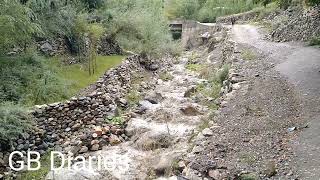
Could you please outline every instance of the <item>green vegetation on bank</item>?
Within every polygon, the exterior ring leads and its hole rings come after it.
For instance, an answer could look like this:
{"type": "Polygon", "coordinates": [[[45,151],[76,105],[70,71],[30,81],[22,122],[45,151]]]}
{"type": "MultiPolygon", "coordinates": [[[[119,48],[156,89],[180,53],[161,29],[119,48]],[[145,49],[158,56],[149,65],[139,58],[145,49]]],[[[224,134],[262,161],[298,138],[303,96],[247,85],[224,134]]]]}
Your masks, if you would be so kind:
{"type": "Polygon", "coordinates": [[[26,109],[20,106],[13,103],[7,102],[0,104],[0,138],[1,148],[4,149],[9,149],[11,148],[11,144],[10,139],[14,138],[27,131],[31,129],[33,125],[32,122],[30,115],[27,113],[26,109]]]}
{"type": "Polygon", "coordinates": [[[177,18],[190,19],[197,20],[201,22],[215,22],[217,17],[227,15],[234,14],[251,10],[256,7],[261,6],[261,2],[257,0],[256,1],[252,0],[236,0],[238,1],[230,0],[168,0],[166,7],[166,15],[172,19],[177,18]]]}
{"type": "Polygon", "coordinates": [[[12,102],[30,106],[61,101],[77,94],[82,89],[97,81],[99,77],[103,75],[105,71],[121,63],[124,56],[97,56],[97,64],[96,73],[90,76],[88,72],[86,64],[77,64],[67,65],[60,60],[62,59],[58,57],[50,58],[50,59],[39,56],[31,55],[23,55],[18,57],[12,57],[0,58],[0,102],[12,102]]]}
{"type": "MultiPolygon", "coordinates": [[[[15,116],[18,110],[25,111],[24,107],[64,100],[74,95],[83,88],[96,81],[106,70],[119,64],[124,57],[120,56],[104,57],[98,55],[96,50],[102,37],[107,37],[118,42],[121,48],[127,50],[157,58],[165,54],[177,55],[180,51],[178,44],[172,40],[172,36],[169,30],[168,22],[164,13],[162,0],[147,1],[143,0],[59,0],[0,0],[0,103],[5,103],[5,105],[0,105],[0,109],[4,123],[12,117],[18,122],[10,125],[4,124],[3,129],[24,129],[23,117],[15,116]],[[60,57],[43,57],[38,50],[40,41],[48,40],[49,43],[58,39],[65,40],[67,54],[60,57]],[[78,64],[69,65],[64,63],[63,57],[76,57],[78,64]],[[5,108],[7,103],[12,104],[10,112],[5,108]]],[[[1,142],[9,141],[18,135],[13,133],[14,137],[1,135],[1,142]]]]}
{"type": "Polygon", "coordinates": [[[123,56],[98,56],[97,59],[97,66],[96,73],[93,75],[89,76],[88,73],[87,68],[85,65],[81,64],[66,65],[57,57],[50,59],[48,62],[53,69],[57,72],[57,77],[59,77],[68,80],[69,86],[68,91],[73,95],[74,95],[82,89],[97,81],[99,77],[101,77],[107,70],[120,64],[125,57],[123,56]]]}
{"type": "Polygon", "coordinates": [[[197,20],[201,22],[215,22],[217,17],[234,14],[240,13],[252,10],[260,11],[264,8],[269,10],[274,9],[275,5],[280,8],[285,9],[292,5],[302,4],[306,6],[311,6],[315,5],[320,4],[320,0],[167,0],[166,3],[165,10],[166,16],[170,19],[174,19],[178,18],[187,19],[197,20]],[[269,3],[273,3],[272,8],[267,8],[269,3]]]}
{"type": "Polygon", "coordinates": [[[42,103],[52,102],[67,98],[69,94],[67,90],[67,85],[65,80],[57,76],[56,72],[53,71],[51,67],[46,64],[46,60],[38,56],[31,54],[21,54],[20,56],[12,57],[0,57],[0,101],[3,102],[8,101],[21,104],[27,105],[44,104],[42,103]]]}

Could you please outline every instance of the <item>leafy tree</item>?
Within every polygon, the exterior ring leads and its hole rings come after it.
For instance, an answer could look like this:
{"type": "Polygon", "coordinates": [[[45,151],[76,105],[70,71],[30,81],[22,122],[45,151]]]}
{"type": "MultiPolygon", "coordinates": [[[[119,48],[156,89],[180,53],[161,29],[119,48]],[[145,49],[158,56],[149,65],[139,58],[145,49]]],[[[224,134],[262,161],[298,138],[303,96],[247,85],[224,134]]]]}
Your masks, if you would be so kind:
{"type": "Polygon", "coordinates": [[[32,36],[38,34],[42,33],[40,26],[33,21],[34,15],[31,10],[21,4],[16,0],[2,0],[0,3],[0,54],[3,54],[15,46],[17,46],[25,48],[32,40],[32,36]]]}

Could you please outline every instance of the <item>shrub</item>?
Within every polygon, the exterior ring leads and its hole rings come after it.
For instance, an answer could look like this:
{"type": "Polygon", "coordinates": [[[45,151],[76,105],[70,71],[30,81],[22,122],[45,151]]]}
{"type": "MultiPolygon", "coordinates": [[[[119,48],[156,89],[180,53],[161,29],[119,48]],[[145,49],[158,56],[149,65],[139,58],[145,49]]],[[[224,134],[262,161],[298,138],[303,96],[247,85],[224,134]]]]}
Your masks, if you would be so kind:
{"type": "Polygon", "coordinates": [[[221,69],[217,71],[216,75],[215,75],[213,80],[218,83],[222,85],[223,81],[227,79],[228,77],[230,66],[227,64],[225,64],[221,69]]]}
{"type": "Polygon", "coordinates": [[[18,57],[0,57],[0,82],[1,80],[0,89],[0,101],[11,101],[17,103],[21,102],[21,103],[30,105],[47,103],[67,98],[69,94],[67,89],[67,85],[65,80],[60,78],[56,74],[46,63],[44,60],[32,54],[23,54],[18,57]]]}
{"type": "Polygon", "coordinates": [[[320,36],[316,37],[314,37],[310,40],[309,45],[312,46],[320,45],[320,36]]]}
{"type": "Polygon", "coordinates": [[[277,0],[277,2],[280,8],[282,9],[286,9],[291,5],[292,1],[293,0],[277,0]]]}
{"type": "Polygon", "coordinates": [[[33,15],[32,11],[26,7],[22,5],[16,0],[2,0],[0,3],[0,55],[4,54],[15,46],[19,46],[25,48],[32,40],[32,36],[36,34],[40,34],[42,32],[40,26],[32,21],[33,15]]]}
{"type": "Polygon", "coordinates": [[[14,105],[13,103],[7,103],[9,102],[0,104],[0,142],[2,146],[0,147],[3,147],[3,143],[7,142],[11,142],[11,140],[16,138],[23,133],[27,132],[32,127],[33,123],[31,116],[28,114],[26,109],[18,105],[14,105]]]}
{"type": "Polygon", "coordinates": [[[46,37],[50,37],[53,38],[57,36],[65,36],[69,38],[72,37],[74,27],[76,18],[78,14],[78,11],[74,3],[66,3],[62,1],[45,1],[33,0],[29,0],[26,5],[28,7],[34,12],[36,22],[41,25],[46,37]]]}
{"type": "Polygon", "coordinates": [[[320,4],[320,0],[306,0],[306,3],[312,6],[317,5],[319,5],[320,4]]]}
{"type": "Polygon", "coordinates": [[[158,7],[162,7],[162,0],[148,1],[136,0],[138,1],[118,0],[111,0],[106,2],[106,7],[101,13],[104,17],[104,22],[105,26],[108,30],[109,36],[115,37],[120,44],[124,49],[132,50],[138,53],[147,54],[153,56],[158,56],[164,54],[173,52],[176,50],[173,45],[172,36],[169,30],[168,22],[164,16],[163,10],[158,7]]]}

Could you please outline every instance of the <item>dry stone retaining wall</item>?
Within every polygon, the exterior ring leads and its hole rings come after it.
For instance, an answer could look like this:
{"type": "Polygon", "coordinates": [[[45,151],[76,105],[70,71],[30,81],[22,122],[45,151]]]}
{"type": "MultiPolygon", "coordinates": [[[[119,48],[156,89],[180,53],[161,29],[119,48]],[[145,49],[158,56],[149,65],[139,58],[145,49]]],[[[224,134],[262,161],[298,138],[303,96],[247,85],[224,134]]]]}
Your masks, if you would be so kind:
{"type": "MultiPolygon", "coordinates": [[[[123,125],[118,125],[110,123],[110,118],[117,116],[118,107],[127,108],[128,101],[124,98],[131,88],[131,83],[135,77],[133,75],[145,72],[153,72],[160,71],[171,64],[165,59],[154,61],[144,57],[135,55],[129,57],[119,66],[106,72],[95,84],[93,90],[85,96],[72,98],[65,102],[55,103],[46,105],[38,106],[30,113],[35,117],[36,123],[33,131],[18,138],[12,145],[11,149],[1,150],[1,166],[8,166],[9,153],[15,150],[21,151],[25,154],[28,151],[37,151],[43,154],[50,148],[54,148],[65,153],[71,153],[73,154],[84,153],[91,150],[94,151],[101,149],[103,145],[112,144],[116,144],[126,140],[127,136],[125,135],[123,125]]],[[[123,117],[129,119],[129,115],[123,117]]]]}
{"type": "Polygon", "coordinates": [[[220,17],[217,18],[217,23],[226,23],[231,24],[231,19],[233,18],[237,23],[242,22],[249,21],[258,17],[259,16],[259,12],[255,11],[248,11],[250,12],[241,13],[233,15],[228,16],[220,17]]]}

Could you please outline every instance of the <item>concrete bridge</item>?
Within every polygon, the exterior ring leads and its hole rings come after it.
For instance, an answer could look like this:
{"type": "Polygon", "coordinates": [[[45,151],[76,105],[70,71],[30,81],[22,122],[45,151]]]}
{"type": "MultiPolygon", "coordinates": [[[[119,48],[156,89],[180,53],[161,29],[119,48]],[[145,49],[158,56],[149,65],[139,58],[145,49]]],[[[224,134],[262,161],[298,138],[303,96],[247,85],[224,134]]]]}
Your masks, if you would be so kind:
{"type": "Polygon", "coordinates": [[[199,46],[201,42],[201,35],[205,33],[213,34],[217,32],[222,30],[222,26],[219,24],[212,23],[208,24],[200,23],[196,21],[188,20],[173,20],[175,21],[171,21],[169,26],[172,33],[174,39],[177,40],[177,39],[181,39],[182,46],[187,49],[191,49],[191,48],[199,46]]]}

